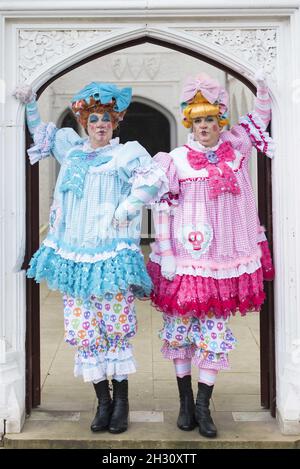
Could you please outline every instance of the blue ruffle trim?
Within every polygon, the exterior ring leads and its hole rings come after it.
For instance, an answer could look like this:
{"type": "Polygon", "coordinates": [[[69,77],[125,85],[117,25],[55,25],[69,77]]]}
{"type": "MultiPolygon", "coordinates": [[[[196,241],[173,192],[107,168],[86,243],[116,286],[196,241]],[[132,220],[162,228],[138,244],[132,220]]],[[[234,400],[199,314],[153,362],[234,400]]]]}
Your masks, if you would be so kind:
{"type": "Polygon", "coordinates": [[[51,122],[46,124],[41,122],[38,126],[34,131],[34,136],[33,134],[34,141],[34,145],[30,147],[27,151],[30,161],[32,165],[38,161],[45,158],[50,156],[50,153],[53,146],[57,130],[55,124],[51,122]]]}
{"type": "Polygon", "coordinates": [[[75,297],[87,298],[93,295],[102,295],[108,292],[113,293],[126,291],[130,288],[135,296],[139,298],[148,297],[150,294],[152,286],[151,280],[146,271],[143,258],[140,253],[125,249],[119,252],[115,257],[93,263],[79,262],[75,262],[64,258],[57,254],[53,248],[42,245],[39,250],[35,253],[30,262],[30,267],[27,272],[27,277],[34,278],[37,283],[45,280],[51,290],[59,290],[63,293],[75,297]]]}

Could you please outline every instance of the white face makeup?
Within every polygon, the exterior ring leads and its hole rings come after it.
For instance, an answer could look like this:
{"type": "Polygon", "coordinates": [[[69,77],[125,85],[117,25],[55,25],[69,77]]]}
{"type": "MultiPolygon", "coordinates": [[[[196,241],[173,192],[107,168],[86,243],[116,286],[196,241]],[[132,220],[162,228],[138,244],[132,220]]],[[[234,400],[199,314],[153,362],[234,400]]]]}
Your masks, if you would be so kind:
{"type": "Polygon", "coordinates": [[[193,120],[193,127],[194,139],[204,146],[207,147],[214,147],[218,142],[220,135],[220,128],[218,122],[217,116],[206,116],[204,117],[198,117],[193,120]]]}
{"type": "Polygon", "coordinates": [[[110,114],[107,112],[102,113],[104,114],[94,113],[90,114],[88,119],[87,130],[89,137],[90,143],[92,148],[96,148],[108,145],[109,142],[112,138],[113,133],[113,129],[110,114]]]}

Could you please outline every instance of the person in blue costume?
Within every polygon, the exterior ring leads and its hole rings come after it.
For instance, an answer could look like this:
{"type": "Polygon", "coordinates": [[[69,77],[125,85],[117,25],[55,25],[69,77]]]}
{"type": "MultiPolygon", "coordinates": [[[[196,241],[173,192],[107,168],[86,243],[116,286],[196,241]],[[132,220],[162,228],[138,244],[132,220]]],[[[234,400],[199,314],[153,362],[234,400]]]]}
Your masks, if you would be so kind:
{"type": "Polygon", "coordinates": [[[91,431],[125,432],[128,426],[128,375],[137,371],[129,339],[136,334],[137,326],[134,299],[149,297],[152,285],[145,268],[143,256],[140,249],[141,209],[144,204],[162,196],[167,186],[166,176],[142,146],[136,141],[120,144],[118,138],[113,138],[113,132],[122,120],[131,101],[131,88],[118,89],[115,85],[93,81],[76,94],[71,101],[72,110],[87,133],[88,138],[82,138],[71,128],[58,128],[52,123],[43,123],[40,118],[35,94],[29,86],[18,87],[14,94],[26,107],[27,125],[35,143],[28,151],[31,164],[53,155],[61,165],[55,189],[49,219],[49,231],[41,246],[31,260],[27,275],[38,283],[45,280],[51,290],[60,290],[63,295],[64,309],[65,341],[76,349],[74,375],[83,377],[84,381],[93,383],[98,400],[97,412],[91,426],[91,431]],[[113,393],[111,398],[108,377],[112,377],[113,393]]]}

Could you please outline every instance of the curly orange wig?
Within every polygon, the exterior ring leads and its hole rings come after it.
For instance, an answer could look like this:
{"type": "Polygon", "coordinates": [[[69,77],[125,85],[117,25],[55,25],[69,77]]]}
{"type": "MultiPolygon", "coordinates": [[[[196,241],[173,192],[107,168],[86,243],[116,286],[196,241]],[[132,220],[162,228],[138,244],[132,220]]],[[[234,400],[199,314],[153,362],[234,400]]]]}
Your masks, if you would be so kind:
{"type": "Polygon", "coordinates": [[[104,112],[110,113],[113,130],[117,128],[119,123],[123,118],[127,110],[121,112],[117,112],[113,110],[115,103],[114,99],[112,103],[106,104],[102,104],[91,96],[89,104],[83,99],[76,101],[72,103],[72,109],[76,117],[79,122],[84,128],[87,133],[87,127],[89,115],[93,113],[104,114],[104,112]]]}

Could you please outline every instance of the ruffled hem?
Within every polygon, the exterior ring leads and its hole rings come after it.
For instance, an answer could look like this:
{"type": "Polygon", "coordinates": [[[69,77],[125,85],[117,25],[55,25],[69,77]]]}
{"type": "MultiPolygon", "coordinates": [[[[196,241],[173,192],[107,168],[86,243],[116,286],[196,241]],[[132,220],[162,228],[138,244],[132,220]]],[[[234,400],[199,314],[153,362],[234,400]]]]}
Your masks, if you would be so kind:
{"type": "Polygon", "coordinates": [[[59,247],[56,241],[47,238],[43,241],[43,245],[54,249],[55,253],[59,255],[65,259],[75,261],[73,262],[95,263],[98,261],[106,260],[117,256],[119,252],[125,249],[131,251],[140,252],[140,247],[134,243],[130,244],[127,242],[120,242],[114,243],[113,250],[108,250],[112,248],[111,247],[107,249],[103,252],[92,254],[77,252],[71,252],[63,247],[59,247]]]}
{"type": "Polygon", "coordinates": [[[113,293],[124,292],[131,289],[136,297],[143,298],[150,295],[152,285],[149,277],[145,269],[144,260],[140,252],[136,252],[125,249],[119,252],[116,257],[94,263],[78,262],[68,260],[57,254],[53,248],[42,245],[30,261],[30,267],[27,272],[28,278],[34,278],[37,283],[45,280],[50,290],[59,290],[64,294],[75,297],[87,298],[92,295],[102,295],[108,292],[113,293]]]}
{"type": "Polygon", "coordinates": [[[218,370],[226,369],[230,369],[230,367],[228,359],[228,355],[225,353],[214,354],[216,360],[210,360],[207,358],[208,354],[213,352],[205,352],[199,349],[193,344],[189,346],[181,347],[177,348],[171,347],[167,341],[165,341],[161,349],[164,358],[171,360],[178,359],[191,359],[193,364],[199,368],[213,369],[218,370]]]}
{"type": "MultiPolygon", "coordinates": [[[[241,276],[246,273],[251,274],[257,270],[261,267],[261,263],[259,259],[251,261],[246,264],[242,264],[237,267],[230,268],[226,269],[218,269],[218,270],[210,268],[190,266],[180,265],[180,259],[176,258],[176,275],[190,275],[196,277],[200,276],[208,278],[209,277],[216,279],[232,278],[241,276]]],[[[161,256],[155,252],[151,252],[149,257],[152,262],[159,264],[161,264],[161,256]]],[[[156,249],[156,247],[153,243],[153,249],[156,249]]],[[[192,263],[195,264],[194,260],[192,263]]]]}
{"type": "Polygon", "coordinates": [[[262,252],[261,263],[263,272],[263,276],[264,280],[268,281],[272,281],[273,280],[275,276],[275,272],[274,267],[272,261],[271,253],[269,247],[268,241],[267,240],[259,243],[262,252]]]}
{"type": "Polygon", "coordinates": [[[225,370],[229,370],[230,368],[228,358],[224,353],[224,357],[220,358],[220,360],[216,361],[212,361],[205,359],[202,352],[201,356],[194,356],[192,359],[192,363],[198,368],[204,369],[225,370]]]}
{"type": "Polygon", "coordinates": [[[109,376],[131,374],[136,372],[136,363],[132,354],[132,350],[130,345],[124,350],[120,350],[101,352],[94,351],[87,354],[85,358],[80,350],[75,357],[74,376],[78,377],[82,376],[84,381],[87,382],[96,381],[109,376]]]}
{"type": "Polygon", "coordinates": [[[97,349],[91,350],[83,349],[79,349],[76,354],[75,357],[74,376],[77,377],[82,376],[85,382],[94,381],[102,379],[106,375],[105,354],[104,350],[97,349]]]}
{"type": "Polygon", "coordinates": [[[54,142],[57,129],[54,123],[51,122],[46,124],[42,122],[34,131],[34,145],[27,150],[29,156],[30,162],[32,165],[40,160],[50,156],[51,149],[54,142]]]}
{"type": "Polygon", "coordinates": [[[245,129],[252,143],[257,150],[263,153],[270,158],[274,158],[275,146],[274,140],[270,136],[268,132],[264,130],[264,125],[260,117],[255,113],[250,113],[244,116],[239,120],[239,124],[245,129]]]}
{"type": "Polygon", "coordinates": [[[172,216],[174,216],[176,212],[178,205],[174,204],[171,205],[167,200],[163,199],[162,199],[158,202],[154,202],[149,205],[151,209],[157,212],[163,212],[167,213],[172,216]]]}
{"type": "Polygon", "coordinates": [[[251,311],[258,311],[260,308],[265,298],[265,294],[263,290],[263,273],[262,268],[251,274],[244,274],[236,278],[218,280],[211,278],[196,277],[188,275],[176,275],[172,281],[165,279],[161,274],[161,267],[157,264],[149,261],[147,268],[154,285],[151,295],[151,299],[154,306],[161,311],[171,316],[196,316],[204,319],[209,311],[213,312],[217,318],[226,318],[239,312],[244,315],[251,311]]]}
{"type": "Polygon", "coordinates": [[[194,344],[188,345],[190,346],[181,347],[177,348],[171,347],[167,341],[164,341],[164,343],[161,349],[162,355],[163,353],[164,358],[172,360],[177,358],[182,359],[191,358],[194,356],[196,348],[194,344]]]}
{"type": "Polygon", "coordinates": [[[106,366],[106,376],[120,375],[124,375],[131,374],[136,372],[136,362],[132,354],[125,359],[121,359],[118,354],[118,353],[114,354],[116,355],[114,359],[108,359],[107,357],[106,366]]]}
{"type": "Polygon", "coordinates": [[[167,177],[165,173],[155,161],[151,161],[151,165],[144,167],[140,166],[134,171],[134,175],[130,178],[128,182],[132,185],[132,191],[138,188],[145,186],[151,187],[152,186],[158,186],[158,191],[154,198],[151,202],[159,201],[164,194],[168,192],[169,188],[169,182],[167,177]]]}

